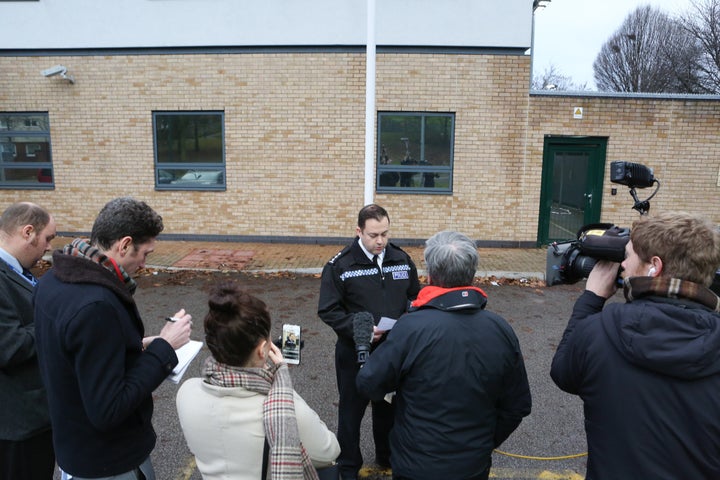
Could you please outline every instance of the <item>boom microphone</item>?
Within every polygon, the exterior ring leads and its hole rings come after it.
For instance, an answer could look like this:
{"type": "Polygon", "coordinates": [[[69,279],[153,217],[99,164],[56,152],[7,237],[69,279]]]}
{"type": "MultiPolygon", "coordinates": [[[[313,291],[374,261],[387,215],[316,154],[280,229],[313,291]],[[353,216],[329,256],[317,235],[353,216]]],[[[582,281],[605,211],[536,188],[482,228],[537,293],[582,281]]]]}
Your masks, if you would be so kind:
{"type": "Polygon", "coordinates": [[[373,335],[374,323],[374,316],[368,312],[358,312],[353,315],[353,338],[357,355],[357,361],[361,366],[366,362],[368,358],[373,335]]]}

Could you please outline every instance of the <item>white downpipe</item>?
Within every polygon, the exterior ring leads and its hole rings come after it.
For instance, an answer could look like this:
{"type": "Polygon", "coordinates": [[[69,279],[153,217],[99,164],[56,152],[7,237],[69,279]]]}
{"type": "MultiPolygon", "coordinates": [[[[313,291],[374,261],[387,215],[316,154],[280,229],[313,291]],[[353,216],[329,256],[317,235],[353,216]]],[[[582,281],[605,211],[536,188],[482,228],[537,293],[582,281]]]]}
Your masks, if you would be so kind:
{"type": "Polygon", "coordinates": [[[367,18],[366,61],[366,104],[365,127],[365,151],[364,206],[374,202],[374,197],[375,177],[374,173],[375,157],[374,141],[375,127],[374,129],[375,115],[376,71],[375,19],[375,0],[367,0],[367,18]]]}

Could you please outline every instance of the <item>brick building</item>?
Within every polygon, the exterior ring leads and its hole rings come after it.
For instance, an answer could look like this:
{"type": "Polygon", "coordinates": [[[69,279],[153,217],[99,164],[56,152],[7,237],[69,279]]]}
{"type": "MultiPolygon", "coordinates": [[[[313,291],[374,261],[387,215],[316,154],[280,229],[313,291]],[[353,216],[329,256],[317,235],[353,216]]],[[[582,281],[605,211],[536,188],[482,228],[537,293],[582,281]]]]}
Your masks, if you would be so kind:
{"type": "MultiPolygon", "coordinates": [[[[444,228],[463,231],[483,245],[526,246],[572,236],[579,225],[601,220],[628,226],[636,216],[626,187],[609,183],[609,163],[621,159],[651,166],[662,185],[651,210],[681,209],[706,214],[720,224],[720,98],[709,96],[629,95],[530,91],[531,0],[477,1],[420,2],[411,12],[401,0],[378,2],[374,23],[376,43],[372,174],[365,175],[367,31],[365,2],[277,0],[238,7],[236,2],[134,0],[100,8],[88,0],[0,2],[0,17],[7,19],[0,41],[0,205],[30,199],[52,210],[63,233],[87,232],[99,208],[112,197],[128,194],[145,200],[163,215],[166,235],[187,238],[319,242],[352,236],[356,213],[365,202],[365,185],[371,184],[372,199],[390,211],[395,239],[421,240],[444,228]]],[[[652,193],[652,188],[637,191],[642,198],[652,193]]]]}

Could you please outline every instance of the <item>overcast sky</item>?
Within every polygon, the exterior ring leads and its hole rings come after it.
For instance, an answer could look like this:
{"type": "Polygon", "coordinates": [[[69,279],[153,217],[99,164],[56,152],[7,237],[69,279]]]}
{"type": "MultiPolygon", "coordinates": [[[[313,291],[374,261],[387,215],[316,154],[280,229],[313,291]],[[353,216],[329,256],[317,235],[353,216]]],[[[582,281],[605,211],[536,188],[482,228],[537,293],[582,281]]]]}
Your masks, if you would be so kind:
{"type": "Polygon", "coordinates": [[[553,64],[558,73],[570,77],[573,83],[579,85],[586,83],[589,88],[595,90],[592,65],[602,46],[621,25],[627,16],[639,6],[649,4],[669,14],[684,12],[689,9],[691,0],[552,0],[548,6],[535,12],[535,34],[534,42],[535,52],[533,68],[534,76],[540,75],[553,64]]]}

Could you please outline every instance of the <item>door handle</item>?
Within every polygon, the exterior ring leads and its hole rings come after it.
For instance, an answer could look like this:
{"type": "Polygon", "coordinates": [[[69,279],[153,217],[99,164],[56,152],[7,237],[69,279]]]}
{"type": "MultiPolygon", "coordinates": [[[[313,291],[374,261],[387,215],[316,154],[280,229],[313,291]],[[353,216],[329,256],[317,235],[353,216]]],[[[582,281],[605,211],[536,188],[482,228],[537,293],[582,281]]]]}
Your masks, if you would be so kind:
{"type": "Polygon", "coordinates": [[[592,197],[593,197],[592,193],[586,193],[583,195],[587,198],[588,202],[588,205],[591,206],[592,206],[592,197]]]}

